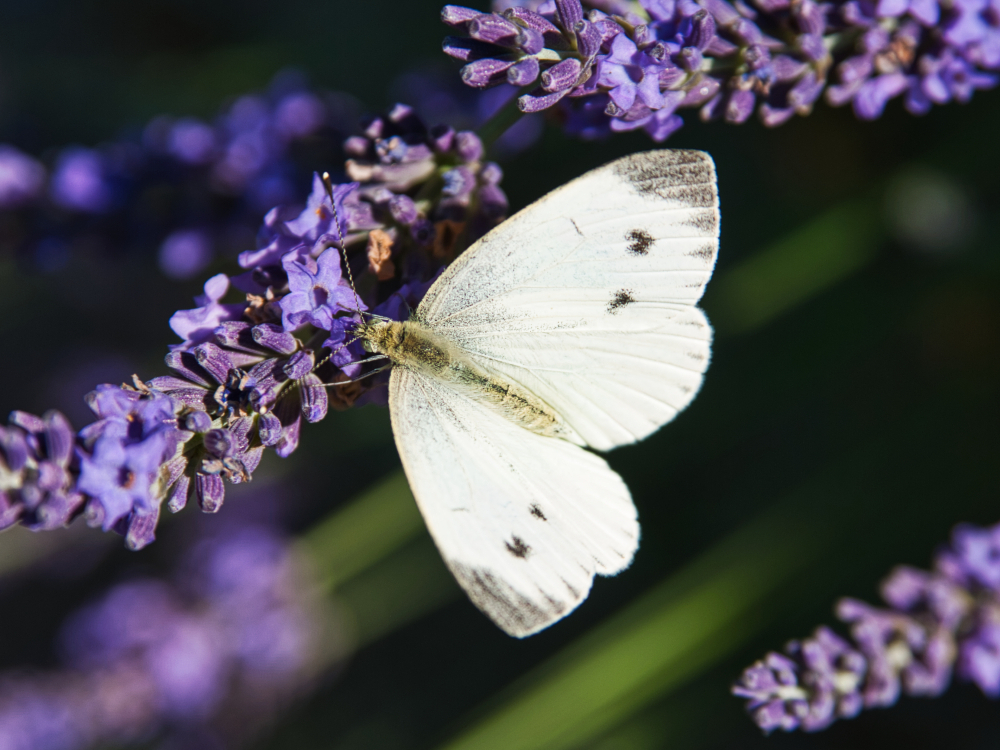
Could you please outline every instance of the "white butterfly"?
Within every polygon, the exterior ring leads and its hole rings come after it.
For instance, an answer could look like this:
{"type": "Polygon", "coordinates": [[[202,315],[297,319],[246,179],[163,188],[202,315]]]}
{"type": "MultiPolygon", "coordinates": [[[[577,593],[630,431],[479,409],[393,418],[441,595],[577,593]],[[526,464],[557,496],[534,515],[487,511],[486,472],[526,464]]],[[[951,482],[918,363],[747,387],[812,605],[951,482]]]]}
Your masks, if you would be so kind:
{"type": "Polygon", "coordinates": [[[434,284],[408,322],[370,321],[359,330],[366,348],[392,360],[389,400],[394,437],[414,496],[444,560],[474,604],[506,632],[518,638],[533,634],[568,614],[587,597],[595,574],[613,575],[628,567],[639,544],[637,513],[626,485],[604,460],[585,448],[603,451],[643,439],[674,418],[696,395],[709,360],[711,328],[697,303],[712,272],[718,247],[719,214],[715,172],[711,158],[703,152],[661,150],[627,156],[581,176],[516,214],[471,246],[434,284]]]}

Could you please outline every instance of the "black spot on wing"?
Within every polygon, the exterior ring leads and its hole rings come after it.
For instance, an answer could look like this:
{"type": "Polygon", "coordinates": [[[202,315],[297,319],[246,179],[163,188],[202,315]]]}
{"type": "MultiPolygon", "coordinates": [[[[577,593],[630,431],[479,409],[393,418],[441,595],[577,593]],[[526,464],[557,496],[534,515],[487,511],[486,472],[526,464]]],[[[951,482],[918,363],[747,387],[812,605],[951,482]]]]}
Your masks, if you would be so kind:
{"type": "Polygon", "coordinates": [[[633,229],[626,233],[626,238],[630,243],[627,250],[634,255],[647,255],[650,247],[654,241],[653,237],[647,232],[641,229],[633,229]]]}
{"type": "Polygon", "coordinates": [[[622,289],[616,292],[608,305],[608,311],[610,314],[614,314],[629,304],[635,302],[635,298],[632,295],[632,290],[622,289]]]}
{"type": "Polygon", "coordinates": [[[718,202],[714,166],[709,156],[703,152],[686,150],[662,150],[635,154],[616,161],[611,166],[615,174],[623,178],[641,195],[658,197],[690,207],[715,208],[718,202]]]}
{"type": "Polygon", "coordinates": [[[521,559],[525,559],[531,551],[531,547],[526,544],[522,539],[515,535],[512,535],[512,539],[509,543],[505,541],[505,545],[508,551],[515,557],[521,559]]]}
{"type": "Polygon", "coordinates": [[[715,259],[716,249],[714,245],[706,245],[690,252],[686,255],[699,258],[707,262],[715,259]]]}
{"type": "Polygon", "coordinates": [[[471,567],[466,565],[449,561],[449,568],[474,604],[508,634],[518,637],[523,637],[542,628],[559,618],[568,609],[564,603],[545,596],[549,609],[545,609],[516,590],[508,583],[488,569],[471,567]]]}
{"type": "Polygon", "coordinates": [[[719,221],[718,212],[714,209],[701,209],[696,211],[690,216],[679,224],[695,229],[703,235],[717,237],[719,233],[719,221]]]}
{"type": "Polygon", "coordinates": [[[531,515],[543,521],[548,521],[546,516],[541,509],[537,504],[532,504],[529,508],[531,515]]]}

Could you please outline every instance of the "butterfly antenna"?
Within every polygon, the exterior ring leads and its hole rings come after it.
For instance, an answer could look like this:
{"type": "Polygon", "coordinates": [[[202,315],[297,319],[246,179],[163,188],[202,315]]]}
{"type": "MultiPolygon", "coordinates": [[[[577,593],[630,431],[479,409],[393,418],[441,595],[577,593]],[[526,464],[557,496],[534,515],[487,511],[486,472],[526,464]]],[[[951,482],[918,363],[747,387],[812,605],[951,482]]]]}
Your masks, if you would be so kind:
{"type": "Polygon", "coordinates": [[[354,282],[346,251],[346,246],[339,219],[336,203],[333,194],[333,185],[329,172],[322,173],[322,180],[327,195],[330,200],[339,242],[339,248],[341,252],[345,268],[356,304],[356,312],[360,315],[362,314],[360,309],[361,305],[354,282]]]}

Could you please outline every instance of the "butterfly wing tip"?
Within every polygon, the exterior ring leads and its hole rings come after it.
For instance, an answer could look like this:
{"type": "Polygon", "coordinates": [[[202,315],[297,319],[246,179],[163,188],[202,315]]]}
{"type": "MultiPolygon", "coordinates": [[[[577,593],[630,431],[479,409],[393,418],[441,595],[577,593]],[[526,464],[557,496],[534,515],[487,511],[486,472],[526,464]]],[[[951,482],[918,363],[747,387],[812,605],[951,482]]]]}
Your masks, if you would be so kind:
{"type": "Polygon", "coordinates": [[[567,603],[548,596],[540,603],[519,592],[509,583],[488,568],[475,567],[456,561],[448,561],[448,566],[474,605],[490,618],[497,626],[513,637],[524,638],[543,630],[571,612],[586,596],[586,592],[574,592],[578,597],[574,602],[567,603]]]}

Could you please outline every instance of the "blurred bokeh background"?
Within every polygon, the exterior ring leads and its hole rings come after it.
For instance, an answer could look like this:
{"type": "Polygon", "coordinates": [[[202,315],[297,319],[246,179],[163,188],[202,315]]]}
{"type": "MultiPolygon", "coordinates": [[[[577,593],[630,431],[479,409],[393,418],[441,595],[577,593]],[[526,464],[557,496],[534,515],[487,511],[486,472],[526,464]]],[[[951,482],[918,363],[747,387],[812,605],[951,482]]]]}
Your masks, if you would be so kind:
{"type": "MultiPolygon", "coordinates": [[[[587,602],[568,619],[524,642],[507,638],[465,600],[438,557],[401,478],[386,410],[373,406],[336,414],[306,429],[299,450],[285,461],[269,453],[251,485],[234,488],[217,517],[189,509],[162,522],[156,544],[138,553],[126,552],[119,537],[82,526],[38,535],[17,527],[0,537],[0,693],[38,694],[37,702],[0,709],[0,722],[52,726],[46,737],[25,730],[17,747],[81,748],[58,732],[69,691],[110,694],[104,704],[154,705],[164,720],[133,718],[99,740],[102,747],[419,748],[992,748],[1000,746],[999,706],[961,683],[936,700],[907,699],[818,733],[763,737],[728,690],[744,665],[832,618],[832,604],[842,594],[876,601],[878,582],[896,562],[926,567],[954,523],[1000,521],[997,464],[1000,405],[1000,185],[1000,92],[980,92],[969,105],[948,105],[915,119],[893,101],[881,119],[867,123],[821,104],[813,114],[769,131],[753,120],[739,127],[689,121],[667,145],[708,150],[718,165],[723,221],[720,262],[703,304],[718,331],[712,365],[695,404],[658,435],[608,456],[633,491],[644,533],[634,565],[615,579],[598,579],[587,602]],[[96,653],[96,643],[131,660],[94,688],[83,653],[96,653]],[[236,649],[235,622],[258,634],[236,649]]],[[[343,158],[336,145],[358,116],[402,100],[437,116],[474,118],[475,101],[423,94],[458,68],[440,54],[439,5],[425,0],[242,1],[6,0],[0,6],[0,140],[53,166],[69,146],[148,142],[156,116],[212,121],[254,91],[273,106],[290,92],[315,91],[325,109],[321,126],[294,141],[280,174],[256,193],[214,194],[209,211],[189,213],[194,176],[171,196],[148,196],[146,217],[56,224],[54,245],[23,242],[40,228],[6,214],[0,219],[0,411],[62,409],[78,428],[89,420],[82,398],[95,384],[162,375],[170,314],[187,307],[209,274],[233,269],[235,253],[249,247],[270,195],[306,193],[312,170],[337,170],[343,158]],[[161,247],[171,221],[213,231],[215,247],[189,279],[163,273],[161,247]]],[[[651,147],[644,134],[584,144],[548,126],[533,146],[501,159],[512,210],[616,156],[651,147]]]]}

